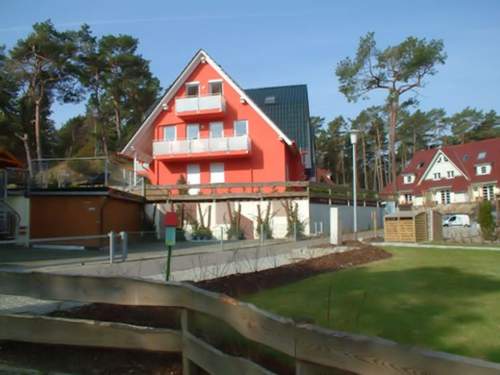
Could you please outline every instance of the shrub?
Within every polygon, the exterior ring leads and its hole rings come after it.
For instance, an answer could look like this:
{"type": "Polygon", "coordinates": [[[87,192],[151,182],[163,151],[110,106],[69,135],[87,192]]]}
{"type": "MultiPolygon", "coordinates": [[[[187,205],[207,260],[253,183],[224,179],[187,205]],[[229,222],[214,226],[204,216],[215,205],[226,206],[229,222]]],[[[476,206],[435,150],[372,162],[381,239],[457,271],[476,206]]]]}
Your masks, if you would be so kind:
{"type": "Polygon", "coordinates": [[[241,204],[239,205],[237,210],[232,210],[229,202],[227,202],[227,212],[229,216],[229,227],[227,233],[228,239],[235,239],[240,240],[244,239],[244,234],[241,228],[241,204]]]}
{"type": "Polygon", "coordinates": [[[287,200],[282,202],[282,206],[284,207],[286,213],[287,221],[287,232],[286,236],[289,238],[294,238],[294,237],[298,239],[304,237],[305,225],[304,221],[300,220],[299,215],[298,203],[293,204],[293,202],[287,200]]]}
{"type": "Polygon", "coordinates": [[[495,240],[495,228],[496,226],[494,218],[492,214],[492,203],[486,200],[481,203],[479,207],[478,220],[480,226],[483,239],[488,240],[495,240]]]}

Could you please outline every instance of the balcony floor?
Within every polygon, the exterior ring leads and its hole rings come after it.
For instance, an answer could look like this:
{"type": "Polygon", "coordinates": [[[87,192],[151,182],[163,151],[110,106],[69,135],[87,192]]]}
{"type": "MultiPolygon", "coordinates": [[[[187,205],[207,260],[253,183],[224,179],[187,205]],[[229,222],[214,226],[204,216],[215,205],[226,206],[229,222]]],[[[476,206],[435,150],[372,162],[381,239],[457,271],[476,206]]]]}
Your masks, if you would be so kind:
{"type": "Polygon", "coordinates": [[[217,151],[194,153],[171,154],[159,155],[155,155],[154,158],[158,160],[167,161],[205,160],[212,159],[244,158],[250,155],[250,150],[240,150],[236,151],[223,151],[217,152],[217,151]]]}

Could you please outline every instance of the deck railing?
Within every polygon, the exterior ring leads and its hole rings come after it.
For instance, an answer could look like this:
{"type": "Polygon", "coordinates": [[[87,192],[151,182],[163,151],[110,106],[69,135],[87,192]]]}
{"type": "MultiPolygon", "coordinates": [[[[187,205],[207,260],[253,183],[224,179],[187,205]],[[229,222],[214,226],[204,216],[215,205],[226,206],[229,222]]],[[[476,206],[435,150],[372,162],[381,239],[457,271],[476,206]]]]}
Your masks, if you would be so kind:
{"type": "Polygon", "coordinates": [[[229,326],[246,339],[273,349],[295,362],[295,374],[339,373],[337,370],[360,374],[497,374],[500,370],[500,364],[450,354],[406,347],[387,340],[332,330],[298,322],[266,312],[250,304],[241,302],[221,294],[206,291],[188,284],[154,282],[128,278],[61,275],[42,273],[22,273],[0,272],[0,294],[27,296],[47,300],[74,301],[135,306],[158,306],[175,308],[181,312],[181,329],[163,329],[125,324],[76,319],[22,315],[0,315],[0,340],[9,340],[49,344],[89,346],[123,349],[133,349],[182,353],[183,374],[193,374],[197,365],[211,374],[272,374],[272,372],[249,359],[222,352],[203,339],[203,326],[192,327],[194,314],[201,313],[229,326]]]}
{"type": "Polygon", "coordinates": [[[219,94],[215,94],[215,95],[197,96],[178,98],[175,101],[176,113],[179,114],[194,112],[211,111],[215,110],[223,112],[225,109],[225,101],[223,95],[219,94]]]}
{"type": "Polygon", "coordinates": [[[213,138],[204,138],[188,140],[160,141],[153,141],[153,156],[173,156],[185,154],[193,154],[219,152],[250,151],[250,141],[249,136],[245,135],[243,136],[213,138]]]}

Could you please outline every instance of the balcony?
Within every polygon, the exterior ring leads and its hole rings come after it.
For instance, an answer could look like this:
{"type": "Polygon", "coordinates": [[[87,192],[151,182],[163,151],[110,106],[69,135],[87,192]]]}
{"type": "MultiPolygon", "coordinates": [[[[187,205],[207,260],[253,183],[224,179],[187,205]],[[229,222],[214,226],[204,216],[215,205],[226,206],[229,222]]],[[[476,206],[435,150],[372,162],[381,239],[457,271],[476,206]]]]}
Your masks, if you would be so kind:
{"type": "Polygon", "coordinates": [[[178,117],[187,118],[208,117],[215,118],[224,114],[225,110],[225,100],[223,94],[216,94],[218,95],[196,96],[192,97],[176,98],[175,103],[176,113],[178,117]]]}
{"type": "Polygon", "coordinates": [[[158,159],[165,160],[209,159],[219,158],[242,157],[249,155],[251,148],[251,142],[248,135],[240,136],[217,138],[206,138],[190,140],[162,141],[153,141],[153,156],[158,159]]]}

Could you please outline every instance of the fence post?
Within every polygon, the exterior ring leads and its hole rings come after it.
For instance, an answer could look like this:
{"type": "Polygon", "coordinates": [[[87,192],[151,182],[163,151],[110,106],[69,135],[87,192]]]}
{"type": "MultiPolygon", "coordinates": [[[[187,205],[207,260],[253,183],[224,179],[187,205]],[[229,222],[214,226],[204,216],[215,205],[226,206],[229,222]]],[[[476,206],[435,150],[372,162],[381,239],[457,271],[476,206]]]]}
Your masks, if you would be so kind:
{"type": "Polygon", "coordinates": [[[320,234],[322,235],[324,233],[323,230],[323,221],[321,221],[319,222],[320,226],[320,234]]]}
{"type": "Polygon", "coordinates": [[[262,222],[261,221],[260,230],[260,243],[263,244],[264,242],[264,226],[262,222]]]}
{"type": "Polygon", "coordinates": [[[123,231],[121,233],[120,231],[121,242],[122,240],[121,246],[122,254],[122,261],[125,262],[128,256],[128,236],[127,232],[123,231]]]}
{"type": "Polygon", "coordinates": [[[297,223],[298,222],[294,221],[294,241],[297,241],[297,223]]]}
{"type": "Polygon", "coordinates": [[[182,345],[182,375],[193,375],[196,373],[196,369],[186,354],[187,350],[186,346],[188,342],[186,337],[189,333],[189,322],[191,313],[188,309],[183,309],[181,313],[181,326],[183,342],[182,345]]]}
{"type": "Polygon", "coordinates": [[[112,231],[111,230],[108,234],[109,240],[109,263],[112,264],[114,260],[115,241],[115,233],[112,231]]]}

